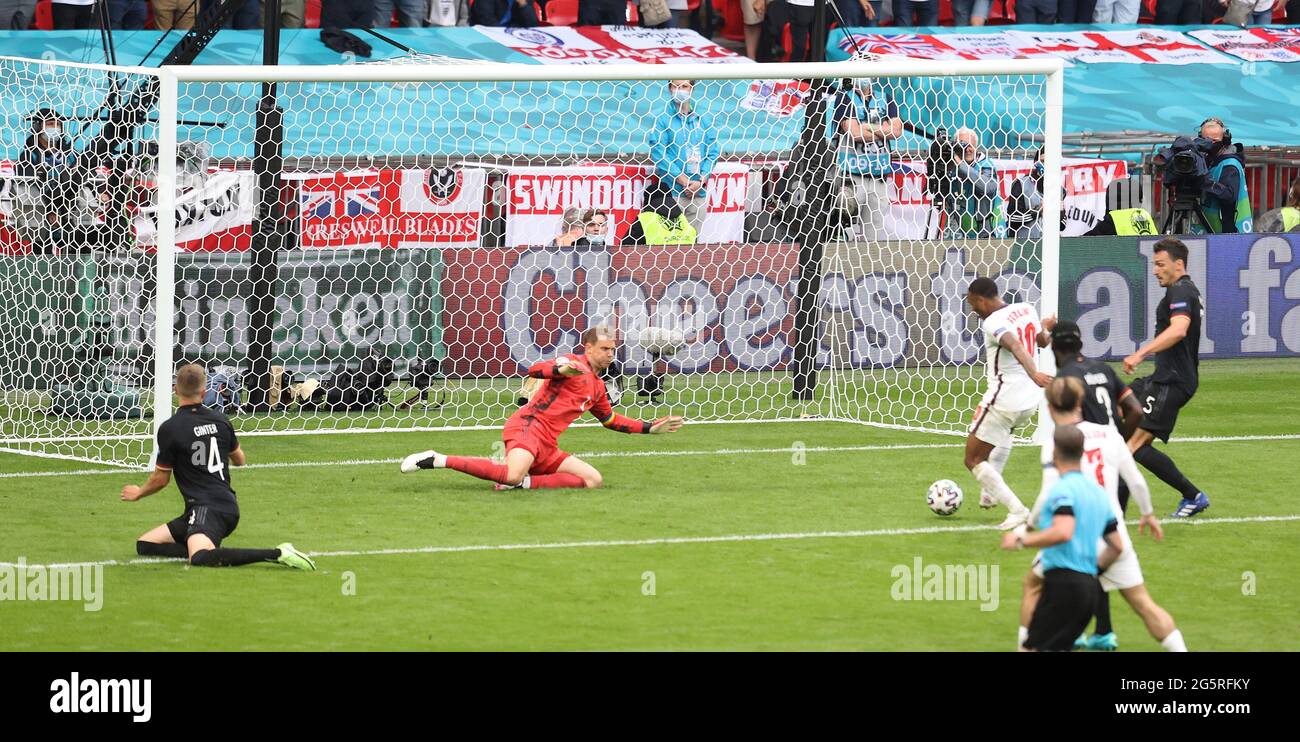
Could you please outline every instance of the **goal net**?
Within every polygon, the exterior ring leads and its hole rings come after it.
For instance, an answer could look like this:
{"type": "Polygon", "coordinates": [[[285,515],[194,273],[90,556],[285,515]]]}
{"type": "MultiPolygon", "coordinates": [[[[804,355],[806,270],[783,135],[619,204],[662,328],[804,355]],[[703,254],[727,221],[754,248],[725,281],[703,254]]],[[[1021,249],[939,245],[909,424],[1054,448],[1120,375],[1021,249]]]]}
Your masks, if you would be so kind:
{"type": "Polygon", "coordinates": [[[10,135],[0,156],[0,448],[138,467],[148,462],[154,430],[172,409],[172,371],[190,361],[208,368],[210,404],[226,409],[242,435],[449,429],[498,426],[518,407],[529,364],[577,349],[583,329],[605,324],[619,333],[618,362],[606,382],[617,407],[637,418],[679,413],[694,421],[838,420],[940,432],[962,432],[984,388],[981,337],[963,298],[974,276],[992,276],[1010,298],[1055,308],[1058,226],[1040,219],[1060,206],[1060,69],[1058,61],[936,62],[883,60],[804,65],[652,65],[356,64],[316,67],[183,67],[154,71],[0,59],[0,114],[10,135]],[[1034,181],[1040,150],[1047,170],[1034,181]]]}

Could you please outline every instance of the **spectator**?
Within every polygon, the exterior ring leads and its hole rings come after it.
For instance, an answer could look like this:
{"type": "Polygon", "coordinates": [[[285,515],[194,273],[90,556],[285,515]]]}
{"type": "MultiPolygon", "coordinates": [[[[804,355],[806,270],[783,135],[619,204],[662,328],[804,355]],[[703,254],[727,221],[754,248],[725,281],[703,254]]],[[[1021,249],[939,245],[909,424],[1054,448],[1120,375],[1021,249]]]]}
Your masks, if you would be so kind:
{"type": "Polygon", "coordinates": [[[430,0],[428,13],[425,25],[429,27],[446,27],[465,26],[469,25],[470,13],[468,0],[430,0]]]}
{"type": "Polygon", "coordinates": [[[598,25],[626,25],[626,0],[579,0],[577,25],[581,26],[598,25]]]}
{"type": "Polygon", "coordinates": [[[300,29],[305,27],[305,0],[282,0],[281,7],[281,28],[300,29]]]}
{"type": "Polygon", "coordinates": [[[953,0],[952,7],[954,22],[954,26],[985,26],[992,0],[953,0]]]}
{"type": "Polygon", "coordinates": [[[53,0],[52,7],[53,30],[81,29],[90,29],[94,20],[94,13],[95,9],[94,0],[53,0]]]}
{"type": "Polygon", "coordinates": [[[1249,25],[1267,25],[1271,24],[1275,5],[1280,4],[1278,0],[1255,0],[1252,13],[1249,21],[1249,25]]]}
{"type": "Polygon", "coordinates": [[[1098,0],[1058,0],[1057,22],[1064,24],[1092,24],[1098,0]]]}
{"type": "Polygon", "coordinates": [[[1131,193],[1131,182],[1127,179],[1115,179],[1107,186],[1105,204],[1118,206],[1128,203],[1130,208],[1108,210],[1106,214],[1086,235],[1091,236],[1116,235],[1135,236],[1153,236],[1159,234],[1153,216],[1139,204],[1133,207],[1131,199],[1124,196],[1126,192],[1131,193]]]}
{"type": "Polygon", "coordinates": [[[34,253],[52,252],[60,240],[61,226],[72,221],[77,190],[73,171],[77,164],[76,155],[65,135],[62,116],[48,108],[40,108],[29,117],[30,126],[14,172],[20,177],[15,188],[13,221],[19,239],[32,244],[34,253]]]}
{"type": "Polygon", "coordinates": [[[649,136],[649,148],[659,182],[676,200],[687,220],[696,232],[701,229],[708,209],[706,184],[718,157],[716,133],[709,119],[698,113],[692,100],[694,80],[669,80],[668,88],[671,99],[665,112],[658,117],[649,136]]]}
{"type": "Polygon", "coordinates": [[[1300,24],[1300,0],[1279,0],[1279,2],[1286,2],[1286,14],[1285,19],[1287,23],[1293,25],[1300,24]]]}
{"type": "Polygon", "coordinates": [[[552,247],[570,247],[580,238],[584,236],[585,232],[581,209],[577,207],[569,207],[563,214],[558,235],[547,246],[552,247]]]}
{"type": "Polygon", "coordinates": [[[1161,26],[1178,25],[1189,25],[1200,24],[1202,19],[1202,0],[1156,0],[1156,24],[1161,26]]]}
{"type": "Polygon", "coordinates": [[[224,25],[223,28],[239,30],[245,30],[260,29],[263,14],[260,0],[245,0],[224,25]]]}
{"type": "Polygon", "coordinates": [[[1058,0],[1017,0],[1014,7],[1015,13],[1015,23],[1020,24],[1057,24],[1058,10],[1058,0]]]}
{"type": "Polygon", "coordinates": [[[145,0],[107,0],[110,23],[111,29],[132,30],[138,30],[143,29],[149,14],[148,6],[145,0]]]}
{"type": "Polygon", "coordinates": [[[698,231],[690,224],[682,210],[677,199],[666,189],[652,185],[647,191],[641,212],[630,228],[623,244],[652,246],[675,245],[690,245],[696,242],[698,231]]]}
{"type": "Polygon", "coordinates": [[[940,5],[939,0],[895,0],[896,20],[897,25],[904,26],[937,26],[939,22],[940,5]]]}
{"type": "Polygon", "coordinates": [[[843,89],[837,92],[831,114],[830,136],[834,139],[840,173],[844,178],[843,192],[845,201],[853,206],[858,218],[851,230],[856,238],[870,240],[878,239],[878,229],[889,207],[889,192],[892,175],[892,146],[896,138],[902,134],[903,125],[898,108],[888,88],[880,82],[869,78],[860,78],[851,83],[847,81],[843,89]]]}
{"type": "Polygon", "coordinates": [[[950,219],[947,233],[950,238],[958,237],[979,238],[1005,236],[1005,225],[996,169],[991,159],[978,149],[978,136],[974,130],[964,127],[957,131],[956,138],[958,145],[955,161],[955,184],[959,198],[960,213],[954,225],[950,219]]]}
{"type": "Polygon", "coordinates": [[[608,243],[609,223],[609,217],[605,211],[598,209],[588,209],[581,214],[581,219],[584,229],[584,234],[575,241],[575,246],[586,246],[603,247],[608,243]]]}
{"type": "Polygon", "coordinates": [[[1244,147],[1240,144],[1233,144],[1230,131],[1218,117],[1210,117],[1203,122],[1199,131],[1200,136],[1215,142],[1218,146],[1206,157],[1206,163],[1209,168],[1209,177],[1202,196],[1205,215],[1214,233],[1251,233],[1252,209],[1247,188],[1244,167],[1244,147]]]}
{"type": "Polygon", "coordinates": [[[1139,20],[1142,5],[1141,0],[1096,0],[1092,22],[1100,24],[1136,24],[1139,20]]]}
{"type": "Polygon", "coordinates": [[[633,0],[638,8],[638,18],[641,26],[647,28],[663,29],[672,27],[674,22],[673,15],[667,0],[633,0]]]}
{"type": "Polygon", "coordinates": [[[1008,236],[1019,239],[1042,237],[1043,182],[1045,151],[1040,148],[1031,171],[1015,180],[1011,187],[1007,206],[1008,236]]]}
{"type": "Polygon", "coordinates": [[[156,30],[165,31],[174,29],[188,30],[192,28],[196,16],[197,6],[197,0],[152,0],[154,16],[154,25],[156,30]]]}
{"type": "Polygon", "coordinates": [[[429,0],[374,0],[376,26],[387,29],[391,24],[395,5],[396,7],[398,27],[423,27],[425,18],[431,10],[427,6],[429,0]]]}
{"type": "Polygon", "coordinates": [[[790,62],[803,62],[812,61],[809,56],[811,48],[811,34],[814,15],[814,0],[786,0],[773,8],[780,10],[773,30],[779,30],[785,23],[789,24],[791,36],[790,62]]]}
{"type": "Polygon", "coordinates": [[[759,59],[759,44],[763,33],[765,14],[767,7],[767,0],[740,0],[740,4],[744,26],[744,32],[746,56],[756,61],[767,61],[759,59]]]}
{"type": "Polygon", "coordinates": [[[1300,178],[1297,178],[1291,185],[1288,191],[1284,206],[1267,212],[1257,220],[1254,231],[1259,233],[1300,232],[1300,178]]]}
{"type": "Polygon", "coordinates": [[[535,27],[540,25],[532,0],[475,0],[471,5],[471,25],[505,27],[535,27]]]}
{"type": "Polygon", "coordinates": [[[36,0],[0,0],[0,30],[27,30],[32,24],[34,19],[36,0]]]}
{"type": "Polygon", "coordinates": [[[875,26],[880,15],[881,11],[882,0],[835,0],[836,5],[846,25],[850,27],[862,27],[875,26]]]}

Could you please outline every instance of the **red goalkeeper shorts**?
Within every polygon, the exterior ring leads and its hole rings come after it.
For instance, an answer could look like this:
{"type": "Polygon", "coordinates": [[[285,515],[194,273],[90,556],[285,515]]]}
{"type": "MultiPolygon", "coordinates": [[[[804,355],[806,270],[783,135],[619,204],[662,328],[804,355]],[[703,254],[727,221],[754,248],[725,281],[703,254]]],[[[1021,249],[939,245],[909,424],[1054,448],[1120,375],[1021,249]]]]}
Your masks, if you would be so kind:
{"type": "Polygon", "coordinates": [[[530,452],[534,457],[534,461],[529,471],[530,475],[552,474],[556,472],[564,460],[568,458],[571,454],[561,450],[552,442],[520,428],[506,428],[503,432],[503,439],[505,443],[507,454],[510,450],[518,448],[530,452]]]}

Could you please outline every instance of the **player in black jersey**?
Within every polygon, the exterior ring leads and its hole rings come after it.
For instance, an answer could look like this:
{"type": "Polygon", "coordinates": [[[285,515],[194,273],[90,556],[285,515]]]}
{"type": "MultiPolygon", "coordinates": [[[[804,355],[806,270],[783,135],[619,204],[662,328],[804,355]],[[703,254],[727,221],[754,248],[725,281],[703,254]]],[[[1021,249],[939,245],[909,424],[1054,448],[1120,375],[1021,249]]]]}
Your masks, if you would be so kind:
{"type": "Polygon", "coordinates": [[[239,521],[239,508],[231,485],[228,464],[242,466],[246,460],[230,422],[225,415],[201,405],[206,385],[206,373],[200,365],[188,364],[177,372],[175,390],[180,404],[176,413],[161,425],[158,432],[156,468],[144,486],[126,485],[121,492],[121,500],[131,502],[151,495],[165,488],[174,472],[186,509],[180,517],[158,526],[138,538],[137,553],[141,555],[186,558],[195,566],[236,566],[259,562],[275,562],[299,569],[315,570],[314,562],[287,542],[273,549],[221,548],[222,541],[234,531],[239,521]]]}
{"type": "Polygon", "coordinates": [[[1083,419],[1088,422],[1116,427],[1127,440],[1137,428],[1144,415],[1136,397],[1110,366],[1105,363],[1085,358],[1082,354],[1082,342],[1080,329],[1074,321],[1059,320],[1051,333],[1052,339],[1051,345],[1057,364],[1056,376],[1073,376],[1082,380],[1086,392],[1082,408],[1083,419]]]}
{"type": "MultiPolygon", "coordinates": [[[[1083,357],[1081,332],[1076,322],[1059,319],[1051,333],[1051,344],[1057,367],[1057,376],[1072,376],[1081,380],[1085,391],[1081,409],[1082,418],[1089,423],[1115,426],[1126,440],[1131,437],[1144,415],[1134,394],[1109,365],[1083,357]]],[[[1096,625],[1092,637],[1080,637],[1074,648],[1098,651],[1112,651],[1119,646],[1111,619],[1109,593],[1099,584],[1095,611],[1096,625]]],[[[1129,493],[1126,482],[1121,478],[1118,484],[1118,493],[1121,509],[1126,510],[1129,493]]]]}
{"type": "Polygon", "coordinates": [[[1167,292],[1156,308],[1156,337],[1123,360],[1125,373],[1132,374],[1142,361],[1155,354],[1155,371],[1152,375],[1134,380],[1131,387],[1146,416],[1129,440],[1129,447],[1138,462],[1182,495],[1182,501],[1171,517],[1178,518],[1192,517],[1210,506],[1209,497],[1185,477],[1168,455],[1151,445],[1155,438],[1168,442],[1180,410],[1195,395],[1198,385],[1199,346],[1203,316],[1203,306],[1199,290],[1186,272],[1188,249],[1179,239],[1168,237],[1154,244],[1154,275],[1167,292]]]}

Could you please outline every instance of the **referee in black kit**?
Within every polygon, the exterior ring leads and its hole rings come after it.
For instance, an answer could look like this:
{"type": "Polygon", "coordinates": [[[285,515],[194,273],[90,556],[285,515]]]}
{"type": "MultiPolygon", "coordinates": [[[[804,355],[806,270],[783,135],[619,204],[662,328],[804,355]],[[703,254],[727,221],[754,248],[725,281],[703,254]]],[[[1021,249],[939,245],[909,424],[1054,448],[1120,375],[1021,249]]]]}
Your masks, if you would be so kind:
{"type": "Polygon", "coordinates": [[[180,404],[177,412],[160,426],[157,440],[158,452],[155,470],[144,486],[126,485],[121,492],[121,500],[131,502],[151,495],[166,487],[174,470],[186,507],[182,515],[143,534],[137,541],[137,553],[143,556],[186,558],[195,566],[237,566],[260,562],[277,562],[297,569],[315,570],[315,562],[288,543],[269,549],[223,548],[220,543],[237,528],[240,515],[227,464],[242,466],[246,460],[231,423],[225,415],[201,405],[207,381],[205,370],[197,364],[188,364],[177,372],[175,390],[180,404]]]}
{"type": "Polygon", "coordinates": [[[1162,481],[1182,494],[1181,503],[1171,518],[1187,518],[1206,510],[1211,505],[1207,495],[1187,479],[1168,455],[1151,445],[1156,437],[1167,444],[1180,411],[1192,398],[1198,387],[1199,346],[1204,311],[1200,291],[1187,274],[1188,249],[1182,241],[1168,236],[1154,245],[1154,275],[1167,292],[1156,308],[1156,337],[1123,360],[1124,372],[1131,374],[1146,357],[1155,354],[1155,370],[1152,375],[1134,380],[1130,386],[1142,407],[1144,417],[1128,442],[1135,459],[1162,481]]]}

